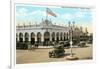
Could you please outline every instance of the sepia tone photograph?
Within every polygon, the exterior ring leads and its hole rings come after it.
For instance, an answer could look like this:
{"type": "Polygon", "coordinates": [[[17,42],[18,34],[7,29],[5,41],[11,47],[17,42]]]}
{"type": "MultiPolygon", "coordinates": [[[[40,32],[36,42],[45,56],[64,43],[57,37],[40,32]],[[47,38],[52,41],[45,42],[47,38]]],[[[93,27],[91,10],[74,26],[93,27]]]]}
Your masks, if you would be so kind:
{"type": "Polygon", "coordinates": [[[93,22],[93,10],[90,8],[73,7],[55,6],[44,5],[20,4],[15,4],[15,16],[16,34],[15,40],[16,42],[16,64],[24,64],[33,63],[56,62],[60,62],[64,61],[68,62],[69,61],[88,60],[92,60],[93,58],[93,26],[92,28],[93,22]]]}

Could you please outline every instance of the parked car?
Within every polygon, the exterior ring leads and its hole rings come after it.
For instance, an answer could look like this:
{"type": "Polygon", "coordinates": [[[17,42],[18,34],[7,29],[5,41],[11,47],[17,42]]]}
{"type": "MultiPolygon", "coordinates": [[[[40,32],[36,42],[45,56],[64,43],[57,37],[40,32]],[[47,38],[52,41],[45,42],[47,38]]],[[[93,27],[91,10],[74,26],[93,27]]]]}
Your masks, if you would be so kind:
{"type": "Polygon", "coordinates": [[[78,45],[80,47],[85,47],[86,46],[86,42],[85,41],[81,41],[78,45]]]}
{"type": "Polygon", "coordinates": [[[70,46],[70,42],[69,41],[65,41],[64,43],[64,47],[65,47],[69,48],[70,46]]]}
{"type": "Polygon", "coordinates": [[[59,44],[64,46],[65,47],[69,48],[70,46],[70,42],[68,41],[62,41],[60,42],[59,43],[59,44]]]}
{"type": "Polygon", "coordinates": [[[49,52],[49,57],[52,58],[50,57],[57,58],[64,55],[65,53],[65,51],[63,45],[57,45],[55,46],[54,46],[52,51],[49,52]]]}

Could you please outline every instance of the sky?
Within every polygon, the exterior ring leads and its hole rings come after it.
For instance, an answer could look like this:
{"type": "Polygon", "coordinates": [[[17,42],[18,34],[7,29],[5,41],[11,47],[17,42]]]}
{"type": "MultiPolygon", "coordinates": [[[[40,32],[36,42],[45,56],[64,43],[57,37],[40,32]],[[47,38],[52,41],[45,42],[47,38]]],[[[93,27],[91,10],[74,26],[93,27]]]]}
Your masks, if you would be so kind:
{"type": "Polygon", "coordinates": [[[58,16],[56,17],[55,17],[48,15],[48,19],[51,19],[52,23],[58,25],[65,26],[67,25],[68,27],[68,23],[70,20],[71,24],[74,20],[76,26],[81,26],[85,28],[86,27],[87,27],[89,32],[92,32],[92,10],[89,8],[74,8],[68,7],[54,6],[41,6],[25,4],[23,5],[16,4],[15,15],[16,19],[16,23],[19,24],[23,25],[24,22],[26,25],[30,23],[31,21],[31,24],[37,24],[41,23],[42,19],[46,19],[46,14],[47,16],[46,12],[46,8],[48,8],[54,13],[58,16]]]}

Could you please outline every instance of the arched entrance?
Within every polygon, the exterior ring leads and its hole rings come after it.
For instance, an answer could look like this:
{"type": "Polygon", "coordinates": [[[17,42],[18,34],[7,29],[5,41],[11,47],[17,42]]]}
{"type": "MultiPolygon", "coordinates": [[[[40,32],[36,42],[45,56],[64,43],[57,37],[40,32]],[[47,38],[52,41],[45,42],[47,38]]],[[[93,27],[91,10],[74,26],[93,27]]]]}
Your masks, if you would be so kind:
{"type": "Polygon", "coordinates": [[[34,45],[35,43],[35,35],[32,31],[31,36],[31,44],[34,45]]]}
{"type": "Polygon", "coordinates": [[[66,38],[67,36],[67,41],[69,38],[69,34],[67,32],[66,38]]]}
{"type": "Polygon", "coordinates": [[[29,40],[29,35],[26,31],[25,36],[25,42],[28,42],[29,40]]]}
{"type": "Polygon", "coordinates": [[[16,32],[16,42],[18,42],[18,34],[16,32]]]}
{"type": "Polygon", "coordinates": [[[45,32],[44,35],[44,45],[48,46],[50,41],[50,33],[49,32],[45,32]]]}
{"type": "Polygon", "coordinates": [[[51,36],[52,36],[52,40],[54,43],[55,39],[55,33],[53,32],[51,36]]]}
{"type": "Polygon", "coordinates": [[[42,36],[40,32],[38,32],[37,35],[37,41],[38,45],[41,45],[41,36],[42,36]]]}
{"type": "Polygon", "coordinates": [[[60,39],[62,42],[63,38],[62,40],[63,35],[62,37],[63,33],[60,33],[60,39]]]}
{"type": "Polygon", "coordinates": [[[23,42],[23,33],[19,33],[19,42],[23,42]]]}
{"type": "Polygon", "coordinates": [[[57,32],[56,35],[57,42],[59,42],[59,32],[57,32]]]}
{"type": "Polygon", "coordinates": [[[64,33],[64,42],[66,39],[66,33],[64,33]]]}

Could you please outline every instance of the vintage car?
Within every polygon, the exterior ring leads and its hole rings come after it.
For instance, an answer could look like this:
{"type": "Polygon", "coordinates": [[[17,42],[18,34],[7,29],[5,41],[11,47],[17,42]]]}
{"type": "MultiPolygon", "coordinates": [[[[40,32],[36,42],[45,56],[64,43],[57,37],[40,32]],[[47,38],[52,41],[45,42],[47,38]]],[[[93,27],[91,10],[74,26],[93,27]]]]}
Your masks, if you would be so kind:
{"type": "Polygon", "coordinates": [[[69,41],[65,41],[64,43],[64,47],[70,48],[70,42],[69,41]]]}
{"type": "Polygon", "coordinates": [[[58,43],[64,46],[64,47],[69,48],[70,46],[70,42],[68,41],[61,41],[58,43]]]}
{"type": "Polygon", "coordinates": [[[78,45],[78,47],[85,47],[86,46],[86,42],[85,41],[81,41],[78,45]]]}
{"type": "Polygon", "coordinates": [[[65,53],[65,51],[63,45],[57,45],[55,46],[54,46],[52,51],[49,52],[49,57],[52,58],[50,57],[57,58],[64,55],[65,53]]]}

